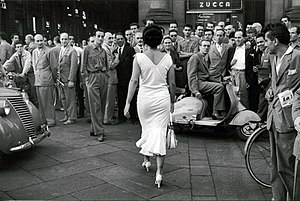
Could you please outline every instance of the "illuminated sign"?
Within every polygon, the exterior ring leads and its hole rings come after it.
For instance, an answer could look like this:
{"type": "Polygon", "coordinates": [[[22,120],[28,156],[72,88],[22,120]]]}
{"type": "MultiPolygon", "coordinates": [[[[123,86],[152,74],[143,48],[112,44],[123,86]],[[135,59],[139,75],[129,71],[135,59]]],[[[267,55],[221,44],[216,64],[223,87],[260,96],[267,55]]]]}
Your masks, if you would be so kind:
{"type": "Polygon", "coordinates": [[[188,0],[187,3],[187,10],[190,11],[220,11],[237,10],[241,10],[242,8],[242,0],[188,0]]]}

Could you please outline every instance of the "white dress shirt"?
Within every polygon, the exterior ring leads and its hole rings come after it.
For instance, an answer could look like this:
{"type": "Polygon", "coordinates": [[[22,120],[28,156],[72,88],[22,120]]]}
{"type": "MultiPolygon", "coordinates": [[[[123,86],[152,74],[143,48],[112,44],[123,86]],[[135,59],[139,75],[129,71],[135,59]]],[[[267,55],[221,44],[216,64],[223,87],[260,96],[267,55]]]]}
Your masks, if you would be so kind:
{"type": "Polygon", "coordinates": [[[241,46],[237,46],[233,57],[233,61],[235,59],[238,61],[230,68],[234,69],[239,70],[245,70],[245,45],[241,46]]]}

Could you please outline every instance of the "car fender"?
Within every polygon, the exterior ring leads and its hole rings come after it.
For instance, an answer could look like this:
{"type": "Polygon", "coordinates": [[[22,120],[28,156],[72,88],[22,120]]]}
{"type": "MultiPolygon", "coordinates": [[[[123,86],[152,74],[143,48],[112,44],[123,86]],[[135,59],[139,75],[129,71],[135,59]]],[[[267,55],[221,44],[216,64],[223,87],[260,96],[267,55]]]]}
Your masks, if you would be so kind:
{"type": "Polygon", "coordinates": [[[248,110],[243,110],[245,111],[241,111],[235,115],[231,121],[230,121],[229,125],[238,126],[242,126],[249,122],[259,122],[261,121],[261,117],[260,119],[259,115],[252,111],[248,110]]]}
{"type": "Polygon", "coordinates": [[[45,121],[43,122],[41,115],[41,114],[34,104],[29,101],[28,103],[27,101],[27,105],[32,117],[34,126],[36,131],[37,130],[38,130],[41,125],[46,123],[45,121]]]}
{"type": "Polygon", "coordinates": [[[10,153],[10,148],[29,142],[27,141],[29,140],[26,132],[22,124],[18,119],[18,117],[15,117],[15,122],[11,121],[11,120],[4,117],[0,117],[0,151],[4,153],[10,153]]]}

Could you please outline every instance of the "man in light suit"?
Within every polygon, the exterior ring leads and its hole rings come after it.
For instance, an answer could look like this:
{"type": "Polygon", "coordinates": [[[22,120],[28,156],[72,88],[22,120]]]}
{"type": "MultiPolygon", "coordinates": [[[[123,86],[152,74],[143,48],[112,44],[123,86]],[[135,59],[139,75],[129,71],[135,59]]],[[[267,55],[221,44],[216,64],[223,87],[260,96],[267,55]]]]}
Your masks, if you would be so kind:
{"type": "Polygon", "coordinates": [[[296,158],[295,162],[294,179],[293,199],[294,200],[300,200],[300,156],[300,88],[296,91],[292,109],[292,114],[294,122],[295,128],[298,132],[297,136],[295,140],[293,154],[294,154],[296,158]]]}
{"type": "Polygon", "coordinates": [[[211,81],[209,73],[208,53],[210,48],[211,43],[209,39],[202,39],[199,44],[200,46],[200,51],[189,59],[187,66],[188,81],[189,87],[192,92],[197,98],[201,99],[203,95],[211,94],[214,98],[213,107],[213,112],[212,117],[215,119],[221,119],[225,117],[221,113],[225,111],[224,92],[224,88],[222,84],[211,81]]]}
{"type": "Polygon", "coordinates": [[[69,37],[67,33],[61,33],[60,36],[60,40],[62,44],[59,55],[58,70],[58,80],[63,83],[62,92],[62,100],[64,108],[65,113],[65,117],[61,120],[60,121],[65,125],[76,123],[77,116],[76,99],[75,87],[78,58],[76,50],[72,47],[70,46],[69,41],[69,37]]]}
{"type": "Polygon", "coordinates": [[[276,24],[272,29],[265,34],[267,45],[270,52],[270,59],[272,75],[271,80],[271,86],[267,92],[266,97],[269,103],[267,123],[267,128],[270,132],[271,156],[271,162],[272,166],[271,175],[271,182],[273,198],[276,200],[286,200],[288,195],[291,199],[293,196],[293,185],[295,156],[293,156],[293,147],[297,133],[295,129],[292,114],[293,95],[300,86],[300,51],[288,46],[290,39],[289,33],[286,27],[281,24],[276,24]]]}
{"type": "Polygon", "coordinates": [[[105,50],[107,54],[108,66],[108,71],[109,75],[108,84],[107,96],[105,110],[104,117],[104,121],[103,119],[104,124],[114,124],[118,123],[116,119],[114,117],[115,105],[117,94],[117,87],[118,81],[116,67],[118,65],[119,61],[119,57],[116,53],[115,56],[112,52],[113,37],[111,33],[110,32],[106,32],[104,38],[104,42],[102,45],[103,49],[105,50]]]}
{"type": "Polygon", "coordinates": [[[55,65],[52,65],[51,62],[56,61],[51,58],[53,56],[49,52],[49,48],[44,45],[43,38],[42,34],[38,34],[34,36],[36,45],[39,46],[33,51],[32,56],[32,63],[34,71],[35,77],[35,83],[39,104],[39,110],[41,111],[42,117],[46,119],[48,126],[55,126],[56,122],[55,111],[53,101],[54,103],[53,97],[54,83],[56,79],[57,69],[55,69],[55,65]]]}
{"type": "Polygon", "coordinates": [[[208,54],[209,54],[210,63],[209,72],[211,76],[212,79],[219,83],[223,81],[223,77],[226,75],[226,71],[227,71],[226,67],[228,56],[228,50],[230,46],[228,44],[224,44],[223,41],[225,33],[223,30],[217,30],[216,33],[216,43],[215,43],[212,45],[208,54]]]}

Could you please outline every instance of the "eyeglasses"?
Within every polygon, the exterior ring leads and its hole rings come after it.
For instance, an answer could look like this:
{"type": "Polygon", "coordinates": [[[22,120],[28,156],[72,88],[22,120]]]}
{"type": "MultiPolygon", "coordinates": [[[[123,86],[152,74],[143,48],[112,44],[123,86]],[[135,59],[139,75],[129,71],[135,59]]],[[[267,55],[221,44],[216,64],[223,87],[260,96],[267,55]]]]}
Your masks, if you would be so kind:
{"type": "Polygon", "coordinates": [[[144,39],[142,37],[138,37],[135,39],[144,39]]]}
{"type": "Polygon", "coordinates": [[[170,35],[170,37],[177,37],[177,35],[170,35]]]}

